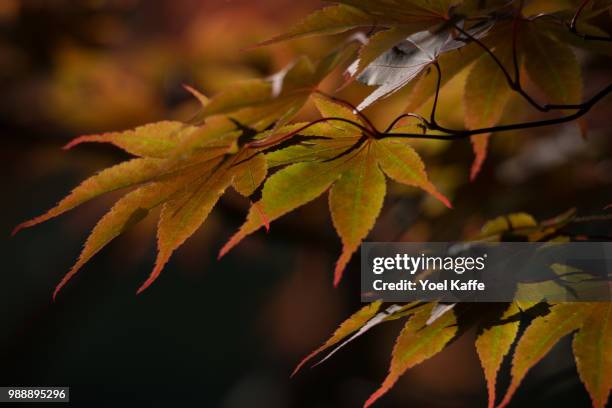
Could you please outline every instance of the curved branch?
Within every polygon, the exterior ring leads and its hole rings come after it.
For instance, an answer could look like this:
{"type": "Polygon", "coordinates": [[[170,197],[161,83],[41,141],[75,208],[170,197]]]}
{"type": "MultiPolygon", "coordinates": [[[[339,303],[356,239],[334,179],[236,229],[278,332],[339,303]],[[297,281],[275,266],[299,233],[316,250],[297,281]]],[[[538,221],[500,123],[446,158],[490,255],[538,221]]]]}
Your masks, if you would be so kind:
{"type": "Polygon", "coordinates": [[[580,38],[587,41],[603,41],[610,42],[612,41],[612,37],[608,36],[607,37],[601,36],[592,35],[581,33],[577,30],[576,26],[577,20],[584,7],[589,0],[586,0],[582,6],[582,4],[574,15],[570,23],[557,16],[551,14],[541,13],[524,19],[530,21],[534,21],[543,18],[549,18],[558,23],[564,26],[568,29],[571,34],[575,35],[580,38]]]}
{"type": "Polygon", "coordinates": [[[570,22],[569,27],[570,31],[574,32],[572,33],[577,33],[576,28],[577,18],[578,20],[579,16],[583,10],[590,1],[591,0],[583,0],[576,11],[570,22]]]}
{"type": "Polygon", "coordinates": [[[369,118],[360,111],[351,103],[347,101],[331,95],[319,90],[315,90],[314,92],[323,96],[333,101],[343,105],[348,108],[352,110],[352,112],[360,118],[373,133],[377,134],[379,132],[374,125],[369,119],[369,118]]]}
{"type": "Polygon", "coordinates": [[[317,119],[297,129],[279,137],[275,137],[271,136],[264,139],[248,143],[246,146],[252,148],[262,148],[269,147],[282,142],[298,134],[308,128],[320,123],[335,121],[349,124],[357,128],[370,137],[376,138],[378,134],[358,123],[345,118],[335,117],[326,117],[324,118],[317,119]]]}
{"type": "Polygon", "coordinates": [[[387,133],[401,120],[410,117],[418,119],[422,124],[425,127],[429,126],[429,122],[423,117],[422,116],[415,113],[404,113],[394,119],[385,130],[383,133],[387,133]]]}
{"type": "Polygon", "coordinates": [[[515,75],[514,80],[503,64],[490,48],[481,41],[470,34],[455,24],[456,29],[480,47],[491,57],[502,72],[510,88],[519,94],[531,105],[536,109],[542,112],[548,112],[552,110],[578,110],[584,107],[584,103],[580,104],[549,104],[541,105],[524,90],[521,85],[519,72],[518,61],[516,54],[516,47],[518,24],[513,26],[513,56],[515,75]]]}
{"type": "Polygon", "coordinates": [[[612,92],[612,84],[610,84],[586,102],[582,104],[582,107],[572,114],[557,118],[503,125],[470,130],[451,129],[432,123],[430,129],[437,130],[448,133],[448,136],[438,135],[426,135],[406,133],[386,133],[381,137],[402,137],[420,139],[453,140],[461,139],[476,135],[532,128],[542,127],[569,122],[579,118],[588,113],[593,106],[606,96],[612,92]]]}

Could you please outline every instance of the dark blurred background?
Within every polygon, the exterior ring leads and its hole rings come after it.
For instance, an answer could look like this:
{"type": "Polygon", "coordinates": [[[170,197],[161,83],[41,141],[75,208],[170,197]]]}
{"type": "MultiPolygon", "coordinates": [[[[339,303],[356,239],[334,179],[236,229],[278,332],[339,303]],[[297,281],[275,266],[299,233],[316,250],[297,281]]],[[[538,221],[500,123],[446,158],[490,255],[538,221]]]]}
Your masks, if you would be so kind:
{"type": "MultiPolygon", "coordinates": [[[[52,303],[52,290],[74,261],[89,230],[116,196],[100,198],[62,217],[10,238],[12,226],[51,207],[80,180],[126,156],[107,146],[85,146],[65,152],[60,147],[76,135],[122,129],[168,118],[187,120],[198,108],[181,84],[193,85],[209,96],[235,80],[270,75],[300,53],[318,57],[334,45],[335,38],[313,38],[252,50],[244,49],[285,29],[321,3],[317,1],[266,0],[210,1],[194,0],[0,0],[0,110],[2,202],[0,380],[2,386],[71,386],[71,407],[141,406],[262,407],[360,407],[386,374],[393,342],[402,322],[384,324],[351,344],[323,365],[288,378],[296,362],[326,339],[339,323],[360,307],[358,264],[353,261],[339,289],[332,289],[332,269],[340,248],[323,198],[273,224],[270,234],[256,233],[218,263],[215,253],[242,222],[248,203],[233,193],[225,197],[203,228],[181,248],[152,287],[137,297],[135,291],[149,273],[155,257],[154,216],[121,237],[94,258],[52,303]]],[[[598,214],[612,199],[612,176],[610,114],[610,97],[588,115],[589,138],[585,142],[575,124],[495,137],[482,173],[474,183],[467,181],[472,157],[469,143],[417,143],[434,181],[456,206],[451,212],[414,189],[391,186],[385,209],[369,240],[459,240],[474,234],[486,219],[523,210],[542,220],[575,206],[582,215],[598,214]]],[[[473,345],[475,332],[467,332],[439,355],[408,372],[390,393],[378,402],[377,407],[469,407],[486,405],[485,385],[473,345]]],[[[568,341],[564,341],[529,374],[512,406],[589,406],[589,399],[577,377],[568,341]]],[[[590,95],[610,80],[611,58],[581,54],[585,95],[590,95]]],[[[460,75],[445,88],[441,114],[449,123],[462,124],[461,91],[465,75],[460,75]]],[[[402,93],[370,111],[374,120],[385,123],[401,109],[402,93]]],[[[608,235],[611,224],[581,225],[581,231],[608,235]]],[[[518,99],[508,107],[520,117],[529,117],[518,99]]],[[[365,91],[357,87],[342,91],[346,98],[358,98],[365,91]]],[[[323,86],[332,91],[339,82],[336,77],[323,86]]],[[[300,115],[313,116],[311,106],[300,115]]],[[[508,376],[501,376],[500,385],[507,385],[508,376]]]]}

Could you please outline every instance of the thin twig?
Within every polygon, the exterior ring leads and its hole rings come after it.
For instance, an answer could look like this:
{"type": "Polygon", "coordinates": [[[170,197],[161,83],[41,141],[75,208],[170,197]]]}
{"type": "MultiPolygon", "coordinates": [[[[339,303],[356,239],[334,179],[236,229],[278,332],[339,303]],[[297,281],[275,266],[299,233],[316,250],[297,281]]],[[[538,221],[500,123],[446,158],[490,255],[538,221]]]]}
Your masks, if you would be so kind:
{"type": "Polygon", "coordinates": [[[439,97],[439,93],[441,85],[442,75],[440,67],[438,62],[434,60],[433,64],[437,71],[437,79],[434,100],[430,116],[430,120],[429,127],[437,127],[437,123],[435,117],[439,97]]]}
{"type": "Polygon", "coordinates": [[[577,217],[570,221],[572,223],[581,223],[585,222],[602,221],[612,221],[612,214],[608,214],[606,215],[597,215],[585,216],[577,217]]]}
{"type": "Polygon", "coordinates": [[[588,102],[583,103],[581,108],[572,114],[564,116],[558,118],[518,123],[506,125],[502,125],[470,130],[451,129],[435,124],[430,124],[432,130],[439,130],[449,134],[447,136],[435,135],[426,135],[406,133],[392,133],[384,134],[383,137],[402,137],[422,139],[453,140],[467,138],[471,136],[499,132],[541,127],[565,123],[579,118],[589,112],[591,108],[607,95],[612,92],[612,83],[591,98],[588,102]]]}
{"type": "Polygon", "coordinates": [[[520,84],[520,72],[517,53],[517,47],[519,28],[520,19],[518,18],[522,15],[523,1],[521,0],[520,5],[513,19],[512,26],[512,54],[514,69],[514,81],[516,84],[520,84]]]}
{"type": "Polygon", "coordinates": [[[455,25],[455,26],[459,31],[484,50],[494,61],[504,75],[509,87],[514,91],[518,93],[529,103],[538,110],[542,112],[548,112],[551,110],[577,110],[582,108],[585,104],[551,104],[541,105],[530,96],[522,87],[520,83],[520,76],[516,76],[516,80],[512,78],[508,71],[499,59],[488,46],[461,28],[455,25]]]}
{"type": "Polygon", "coordinates": [[[405,118],[409,117],[418,119],[426,128],[429,124],[429,122],[423,117],[422,116],[415,113],[404,113],[394,119],[385,130],[384,133],[388,133],[399,121],[405,118]]]}
{"type": "Polygon", "coordinates": [[[586,41],[599,41],[612,42],[612,37],[608,36],[603,36],[591,35],[582,33],[577,30],[576,25],[577,20],[574,21],[580,13],[574,15],[572,21],[568,22],[557,16],[552,14],[542,13],[536,15],[524,18],[524,20],[529,21],[535,21],[542,18],[547,18],[552,20],[568,29],[570,33],[586,41]],[[573,29],[571,28],[573,23],[573,29]]]}
{"type": "Polygon", "coordinates": [[[574,33],[577,33],[576,26],[577,21],[579,17],[579,16],[583,10],[590,1],[591,0],[583,0],[576,11],[569,25],[569,29],[574,33]]]}
{"type": "Polygon", "coordinates": [[[352,113],[359,117],[367,126],[373,133],[380,133],[366,115],[360,111],[351,103],[347,101],[331,95],[317,89],[315,92],[333,101],[343,105],[348,108],[352,110],[352,113]]]}
{"type": "Polygon", "coordinates": [[[279,137],[275,137],[271,136],[264,139],[248,143],[245,147],[254,148],[266,148],[282,142],[317,124],[326,122],[335,121],[349,124],[357,128],[367,135],[375,139],[379,135],[373,132],[369,129],[362,125],[349,119],[337,117],[326,117],[317,119],[297,129],[279,137]]]}

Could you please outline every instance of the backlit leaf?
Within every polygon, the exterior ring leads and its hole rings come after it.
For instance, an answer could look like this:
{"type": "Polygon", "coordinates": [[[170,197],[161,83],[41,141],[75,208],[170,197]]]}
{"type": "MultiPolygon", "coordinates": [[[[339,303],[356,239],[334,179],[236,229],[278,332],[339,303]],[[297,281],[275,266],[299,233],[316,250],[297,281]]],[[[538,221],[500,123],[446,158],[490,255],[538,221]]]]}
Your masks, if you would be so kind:
{"type": "MultiPolygon", "coordinates": [[[[476,62],[470,72],[466,81],[464,97],[465,115],[465,124],[468,129],[486,128],[496,125],[500,120],[506,104],[512,92],[502,71],[497,65],[491,56],[484,53],[476,62]]],[[[486,157],[489,134],[472,136],[471,141],[474,149],[475,157],[470,174],[472,181],[477,175],[486,157]]],[[[512,62],[512,50],[510,46],[500,46],[495,49],[496,56],[505,67],[509,67],[512,62]]]]}
{"type": "Polygon", "coordinates": [[[576,334],[573,341],[573,350],[579,375],[591,397],[594,407],[602,408],[606,405],[612,384],[612,333],[612,303],[608,302],[596,303],[580,329],[576,334]]]}
{"type": "MultiPolygon", "coordinates": [[[[263,188],[261,200],[257,203],[270,221],[274,220],[291,211],[315,199],[328,189],[339,176],[340,165],[302,162],[291,165],[279,171],[268,178],[263,188]]],[[[266,224],[255,207],[251,207],[246,220],[239,230],[225,245],[221,250],[219,256],[221,257],[248,235],[256,231],[266,224]]]]}
{"type": "Polygon", "coordinates": [[[530,368],[542,359],[561,338],[580,328],[592,309],[592,305],[588,303],[562,303],[552,306],[549,314],[534,319],[518,341],[513,357],[511,373],[512,377],[510,385],[499,407],[505,407],[510,401],[513,395],[530,368]]]}
{"type": "Polygon", "coordinates": [[[480,334],[478,336],[475,343],[480,362],[484,372],[487,385],[488,395],[488,407],[493,408],[495,404],[497,374],[504,358],[509,351],[513,343],[518,331],[520,319],[510,319],[521,312],[516,304],[510,304],[499,320],[482,325],[480,334]]]}
{"type": "MultiPolygon", "coordinates": [[[[147,184],[132,191],[116,202],[107,214],[103,216],[91,232],[77,261],[56,287],[53,295],[54,299],[57,294],[80,269],[83,265],[112,240],[125,231],[129,227],[142,220],[150,210],[158,206],[169,199],[193,180],[203,169],[199,168],[190,171],[167,177],[161,180],[147,184]]],[[[211,164],[207,163],[201,166],[208,166],[211,164]]]]}
{"type": "MultiPolygon", "coordinates": [[[[423,163],[418,155],[404,140],[397,138],[375,139],[364,135],[358,127],[342,122],[329,121],[317,124],[302,132],[306,135],[317,135],[323,139],[312,140],[312,145],[289,147],[290,154],[283,156],[283,151],[272,153],[278,161],[303,157],[308,149],[315,147],[317,154],[326,149],[336,155],[322,160],[315,157],[310,161],[291,165],[281,170],[269,178],[264,185],[262,199],[253,205],[244,224],[220,251],[221,257],[245,237],[265,225],[265,221],[272,221],[292,210],[312,200],[331,187],[330,208],[335,227],[343,243],[343,251],[335,267],[334,284],[338,283],[351,256],[373,226],[382,206],[386,188],[385,179],[381,169],[392,178],[401,183],[422,188],[450,207],[448,199],[438,192],[434,185],[428,180],[423,163]],[[266,213],[266,220],[262,219],[260,212],[266,213]]],[[[349,119],[358,123],[359,119],[351,110],[341,104],[324,97],[316,97],[315,101],[322,114],[349,119]]]]}
{"type": "Polygon", "coordinates": [[[417,307],[414,302],[401,306],[396,304],[392,304],[383,311],[378,313],[368,321],[353,334],[348,338],[338,345],[315,365],[318,365],[330,358],[338,351],[346,345],[381,323],[405,317],[414,314],[417,307]]]}
{"type": "Polygon", "coordinates": [[[326,7],[314,12],[298,23],[286,33],[273,38],[260,44],[265,45],[294,38],[302,37],[312,35],[336,34],[350,30],[354,28],[365,26],[370,26],[375,24],[375,19],[371,16],[356,8],[346,5],[341,4],[326,7]]]}
{"type": "MultiPolygon", "coordinates": [[[[251,194],[263,180],[266,172],[265,159],[253,149],[240,147],[238,143],[240,135],[254,138],[257,131],[252,131],[235,121],[217,116],[208,119],[203,126],[196,127],[189,133],[183,133],[169,150],[164,159],[150,158],[137,158],[106,169],[84,182],[59,204],[47,213],[19,226],[16,230],[45,221],[104,193],[122,188],[131,187],[135,189],[119,200],[99,222],[90,235],[78,260],[56,289],[54,296],[91,257],[128,227],[142,219],[152,209],[164,203],[158,228],[158,240],[159,254],[152,274],[139,291],[143,290],[155,279],[170,256],[204,221],[220,196],[232,182],[242,194],[251,194]]],[[[136,149],[147,150],[147,146],[132,142],[131,138],[139,136],[129,133],[114,134],[110,141],[136,149]]],[[[181,125],[180,130],[186,129],[181,125]]]]}
{"type": "Polygon", "coordinates": [[[293,377],[307,362],[317,355],[338,343],[351,334],[358,330],[378,312],[382,303],[381,301],[376,301],[363,307],[342,323],[325,343],[307,356],[297,365],[292,374],[293,377]]]}
{"type": "Polygon", "coordinates": [[[575,209],[571,209],[551,219],[544,220],[538,223],[531,215],[524,213],[517,213],[501,216],[487,222],[483,227],[480,234],[475,238],[477,239],[490,241],[517,240],[533,242],[551,238],[557,236],[559,231],[574,219],[576,215],[575,209]]]}
{"type": "MultiPolygon", "coordinates": [[[[84,142],[105,142],[112,143],[133,154],[152,158],[135,159],[110,168],[85,181],[48,213],[20,225],[14,231],[31,226],[52,218],[101,194],[118,189],[149,183],[137,188],[118,201],[108,214],[100,221],[88,239],[79,260],[58,286],[55,293],[98,251],[138,218],[145,215],[151,208],[164,204],[158,227],[158,258],[150,277],[138,291],[145,289],[159,274],[173,252],[202,224],[221,195],[230,184],[243,195],[252,195],[268,173],[265,158],[255,150],[241,149],[241,136],[256,137],[258,130],[276,121],[287,120],[299,110],[317,84],[339,64],[346,62],[354,53],[356,46],[349,44],[331,53],[316,64],[305,58],[299,59],[276,77],[266,80],[254,80],[240,83],[209,100],[194,90],[188,88],[201,102],[203,109],[193,125],[188,126],[178,122],[163,122],[142,126],[130,131],[87,136],[76,139],[69,147],[84,142]],[[191,183],[182,178],[196,170],[196,179],[191,183]],[[185,184],[169,182],[175,176],[185,184]],[[232,112],[232,119],[219,115],[232,112]]],[[[267,225],[267,216],[258,205],[253,205],[260,221],[267,225]]]]}
{"type": "MultiPolygon", "coordinates": [[[[360,134],[360,130],[349,123],[334,121],[330,121],[314,125],[302,134],[309,135],[326,134],[333,135],[334,138],[347,137],[358,137],[360,134]]],[[[349,108],[320,95],[316,95],[313,99],[318,110],[322,117],[336,117],[350,120],[363,125],[360,119],[349,108]]]]}
{"type": "Polygon", "coordinates": [[[376,154],[372,145],[368,144],[351,162],[349,169],[342,173],[339,179],[334,183],[329,195],[329,204],[334,226],[342,240],[343,246],[342,253],[337,262],[334,277],[334,285],[338,284],[345,268],[352,255],[357,249],[361,242],[373,227],[382,207],[386,189],[386,183],[385,178],[378,166],[376,154]]]}
{"type": "Polygon", "coordinates": [[[158,158],[166,158],[175,146],[176,147],[178,139],[193,132],[195,128],[179,122],[164,121],[141,126],[134,129],[122,132],[114,132],[96,135],[87,135],[78,137],[66,145],[64,149],[69,149],[82,143],[88,142],[111,143],[121,148],[131,154],[138,156],[158,158]]]}
{"type": "Polygon", "coordinates": [[[140,158],[131,160],[108,168],[101,171],[97,174],[84,181],[54,207],[44,214],[22,223],[14,229],[13,234],[15,234],[22,229],[31,227],[58,216],[65,212],[78,206],[100,195],[116,190],[136,185],[152,178],[159,174],[166,162],[156,159],[144,159],[140,158]]]}
{"type": "Polygon", "coordinates": [[[360,44],[357,40],[351,40],[329,53],[319,61],[315,62],[306,57],[301,57],[279,72],[266,79],[257,79],[245,81],[236,84],[210,99],[194,121],[199,124],[212,115],[231,114],[232,118],[243,124],[262,131],[271,124],[283,125],[289,120],[301,109],[320,82],[336,68],[344,65],[353,58],[360,44]]]}
{"type": "MultiPolygon", "coordinates": [[[[260,185],[264,180],[267,174],[267,163],[265,158],[262,154],[258,154],[239,164],[235,165],[233,180],[232,185],[237,192],[246,197],[250,196],[260,185]]],[[[249,152],[245,155],[254,154],[249,152]]]]}
{"type": "Polygon", "coordinates": [[[487,237],[492,235],[499,234],[505,231],[537,226],[537,222],[531,215],[524,213],[515,213],[504,216],[501,216],[489,221],[482,227],[480,237],[487,237]]]}
{"type": "Polygon", "coordinates": [[[365,403],[364,408],[370,406],[390,389],[404,372],[440,352],[455,335],[457,331],[456,320],[454,312],[450,311],[427,327],[426,323],[432,310],[433,303],[420,309],[412,316],[403,329],[397,339],[393,350],[389,373],[378,390],[371,395],[365,403]]]}
{"type": "Polygon", "coordinates": [[[400,183],[418,187],[426,191],[431,194],[448,207],[451,207],[449,200],[437,190],[437,189],[429,180],[426,173],[424,164],[416,152],[405,140],[397,138],[387,138],[376,142],[376,153],[380,166],[387,175],[394,180],[400,183]]]}
{"type": "Polygon", "coordinates": [[[201,226],[220,197],[232,182],[232,172],[226,163],[230,160],[225,159],[225,163],[216,161],[213,170],[210,175],[189,185],[179,194],[164,204],[159,218],[157,238],[158,253],[154,268],[149,277],[138,290],[138,294],[146,289],[156,279],[174,251],[180,246],[201,226]]]}

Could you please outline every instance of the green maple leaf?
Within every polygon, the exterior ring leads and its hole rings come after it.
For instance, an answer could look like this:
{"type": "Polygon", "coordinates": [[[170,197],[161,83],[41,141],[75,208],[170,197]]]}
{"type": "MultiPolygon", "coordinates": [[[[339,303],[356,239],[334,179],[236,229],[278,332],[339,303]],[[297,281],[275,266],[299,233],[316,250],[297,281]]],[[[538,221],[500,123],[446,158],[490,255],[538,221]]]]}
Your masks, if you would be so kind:
{"type": "MultiPolygon", "coordinates": [[[[321,123],[304,130],[299,134],[323,137],[312,142],[310,146],[291,147],[271,154],[274,161],[289,163],[297,157],[304,158],[304,150],[311,149],[317,152],[314,160],[293,163],[273,174],[264,184],[261,199],[257,203],[258,207],[250,210],[245,223],[220,252],[221,257],[245,237],[263,226],[260,211],[271,221],[313,200],[329,190],[329,205],[334,225],[343,243],[342,253],[336,265],[333,284],[338,285],[348,261],[374,225],[382,207],[386,190],[386,176],[400,183],[418,187],[433,195],[450,208],[449,202],[428,179],[424,165],[416,151],[403,139],[393,137],[378,139],[366,136],[360,129],[347,123],[330,121],[329,123],[321,123]],[[321,152],[327,152],[322,158],[321,152]]],[[[315,96],[315,102],[323,117],[338,117],[360,124],[360,120],[349,108],[320,96],[315,96]]]]}

